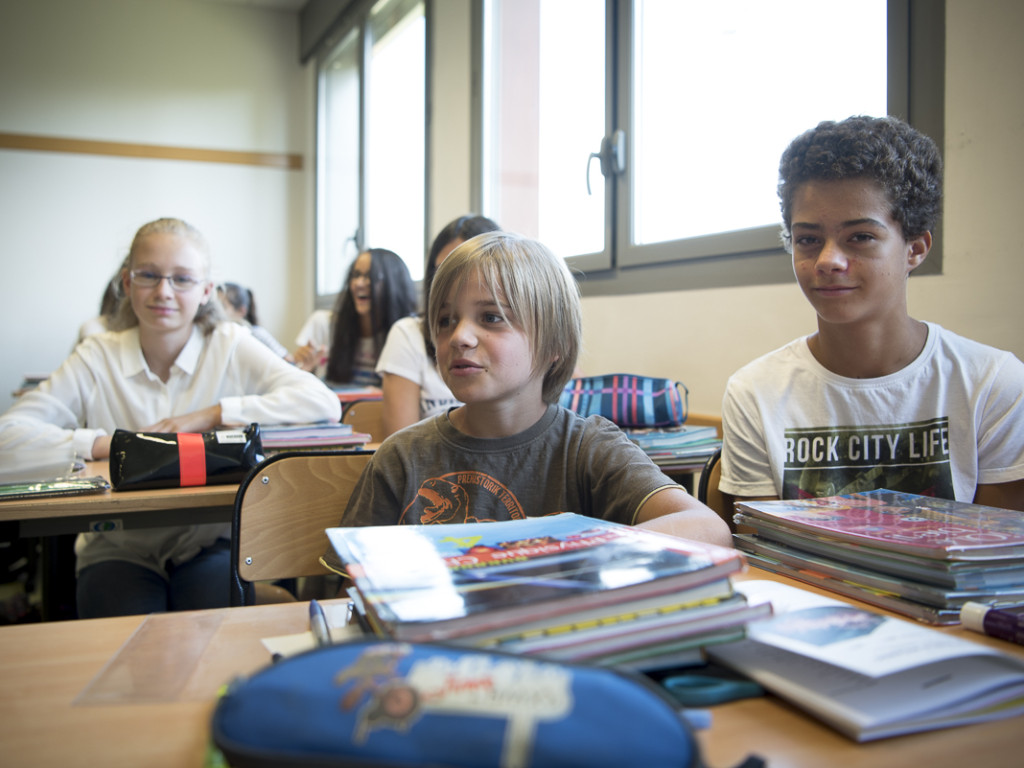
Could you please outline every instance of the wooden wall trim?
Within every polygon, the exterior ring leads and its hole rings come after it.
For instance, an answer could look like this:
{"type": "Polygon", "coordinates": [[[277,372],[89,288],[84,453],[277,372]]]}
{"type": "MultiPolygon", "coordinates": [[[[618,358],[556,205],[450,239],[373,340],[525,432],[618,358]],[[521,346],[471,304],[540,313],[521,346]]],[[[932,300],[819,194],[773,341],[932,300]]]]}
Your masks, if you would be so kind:
{"type": "Polygon", "coordinates": [[[303,166],[302,154],[244,152],[143,144],[51,137],[28,134],[0,133],[0,149],[13,149],[157,159],[202,162],[237,164],[293,170],[301,170],[303,166]]]}

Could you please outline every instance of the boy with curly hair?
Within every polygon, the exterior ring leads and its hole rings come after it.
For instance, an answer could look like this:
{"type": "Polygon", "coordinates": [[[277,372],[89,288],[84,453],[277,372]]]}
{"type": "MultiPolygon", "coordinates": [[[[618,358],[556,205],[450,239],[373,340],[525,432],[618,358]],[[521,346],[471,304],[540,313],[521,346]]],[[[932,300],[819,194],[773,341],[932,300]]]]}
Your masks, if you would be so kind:
{"type": "Polygon", "coordinates": [[[795,498],[827,496],[883,488],[1024,510],[1024,365],[1012,354],[959,336],[932,322],[918,320],[908,315],[907,278],[927,257],[941,208],[943,162],[934,142],[899,119],[857,116],[838,122],[825,121],[795,139],[782,155],[778,188],[783,220],[783,242],[792,254],[795,277],[817,316],[817,331],[751,362],[729,378],[723,404],[724,441],[720,490],[734,498],[795,498]]]}

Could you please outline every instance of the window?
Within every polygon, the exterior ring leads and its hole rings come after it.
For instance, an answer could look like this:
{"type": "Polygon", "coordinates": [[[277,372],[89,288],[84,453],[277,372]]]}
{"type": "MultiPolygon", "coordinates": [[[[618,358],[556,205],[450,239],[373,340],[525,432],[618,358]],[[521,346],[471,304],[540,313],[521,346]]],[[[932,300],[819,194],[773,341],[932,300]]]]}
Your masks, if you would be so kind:
{"type": "Polygon", "coordinates": [[[363,249],[380,246],[394,251],[404,258],[415,280],[422,277],[424,245],[425,175],[425,20],[423,0],[382,0],[366,4],[364,10],[345,26],[342,38],[329,49],[318,64],[317,273],[316,290],[319,305],[328,304],[340,289],[351,262],[363,249]]]}
{"type": "Polygon", "coordinates": [[[913,47],[911,34],[941,26],[941,12],[901,0],[776,0],[731,0],[713,3],[696,0],[486,0],[484,15],[484,81],[495,91],[484,102],[484,209],[505,227],[539,238],[585,274],[584,291],[587,295],[792,280],[792,273],[778,238],[779,207],[775,191],[779,156],[790,140],[819,121],[857,114],[895,114],[907,117],[941,143],[941,126],[927,121],[941,110],[941,65],[910,67],[911,55],[941,57],[941,32],[927,45],[913,47]],[[912,69],[923,82],[909,82],[912,69]]]}

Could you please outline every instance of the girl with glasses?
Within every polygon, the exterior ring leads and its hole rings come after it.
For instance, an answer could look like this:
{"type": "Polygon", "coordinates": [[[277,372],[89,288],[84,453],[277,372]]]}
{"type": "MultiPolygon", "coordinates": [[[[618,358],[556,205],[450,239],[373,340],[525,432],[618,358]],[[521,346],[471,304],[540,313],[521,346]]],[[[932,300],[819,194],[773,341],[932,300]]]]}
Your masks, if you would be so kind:
{"type": "MultiPolygon", "coordinates": [[[[194,227],[179,219],[160,219],[144,225],[134,237],[122,277],[123,293],[112,330],[85,338],[62,365],[34,391],[20,398],[0,419],[0,455],[25,450],[66,449],[89,461],[109,457],[111,436],[115,429],[170,433],[207,431],[223,425],[268,424],[340,420],[339,399],[316,378],[286,362],[254,338],[245,328],[227,320],[212,291],[210,255],[204,239],[194,227]]],[[[204,524],[80,534],[76,542],[77,604],[80,618],[228,606],[230,524],[204,524]]]]}

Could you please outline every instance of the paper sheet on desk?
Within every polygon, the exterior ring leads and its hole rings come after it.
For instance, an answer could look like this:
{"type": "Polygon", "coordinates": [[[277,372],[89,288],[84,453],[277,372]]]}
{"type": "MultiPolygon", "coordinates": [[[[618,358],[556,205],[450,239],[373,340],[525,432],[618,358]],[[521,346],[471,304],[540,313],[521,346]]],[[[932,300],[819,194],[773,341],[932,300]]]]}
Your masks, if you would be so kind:
{"type": "MultiPolygon", "coordinates": [[[[323,605],[326,615],[332,641],[336,643],[365,636],[357,624],[348,624],[349,610],[349,603],[323,605]]],[[[263,644],[271,655],[280,654],[283,658],[315,648],[315,641],[311,632],[307,631],[302,633],[266,638],[261,639],[263,644]]]]}

